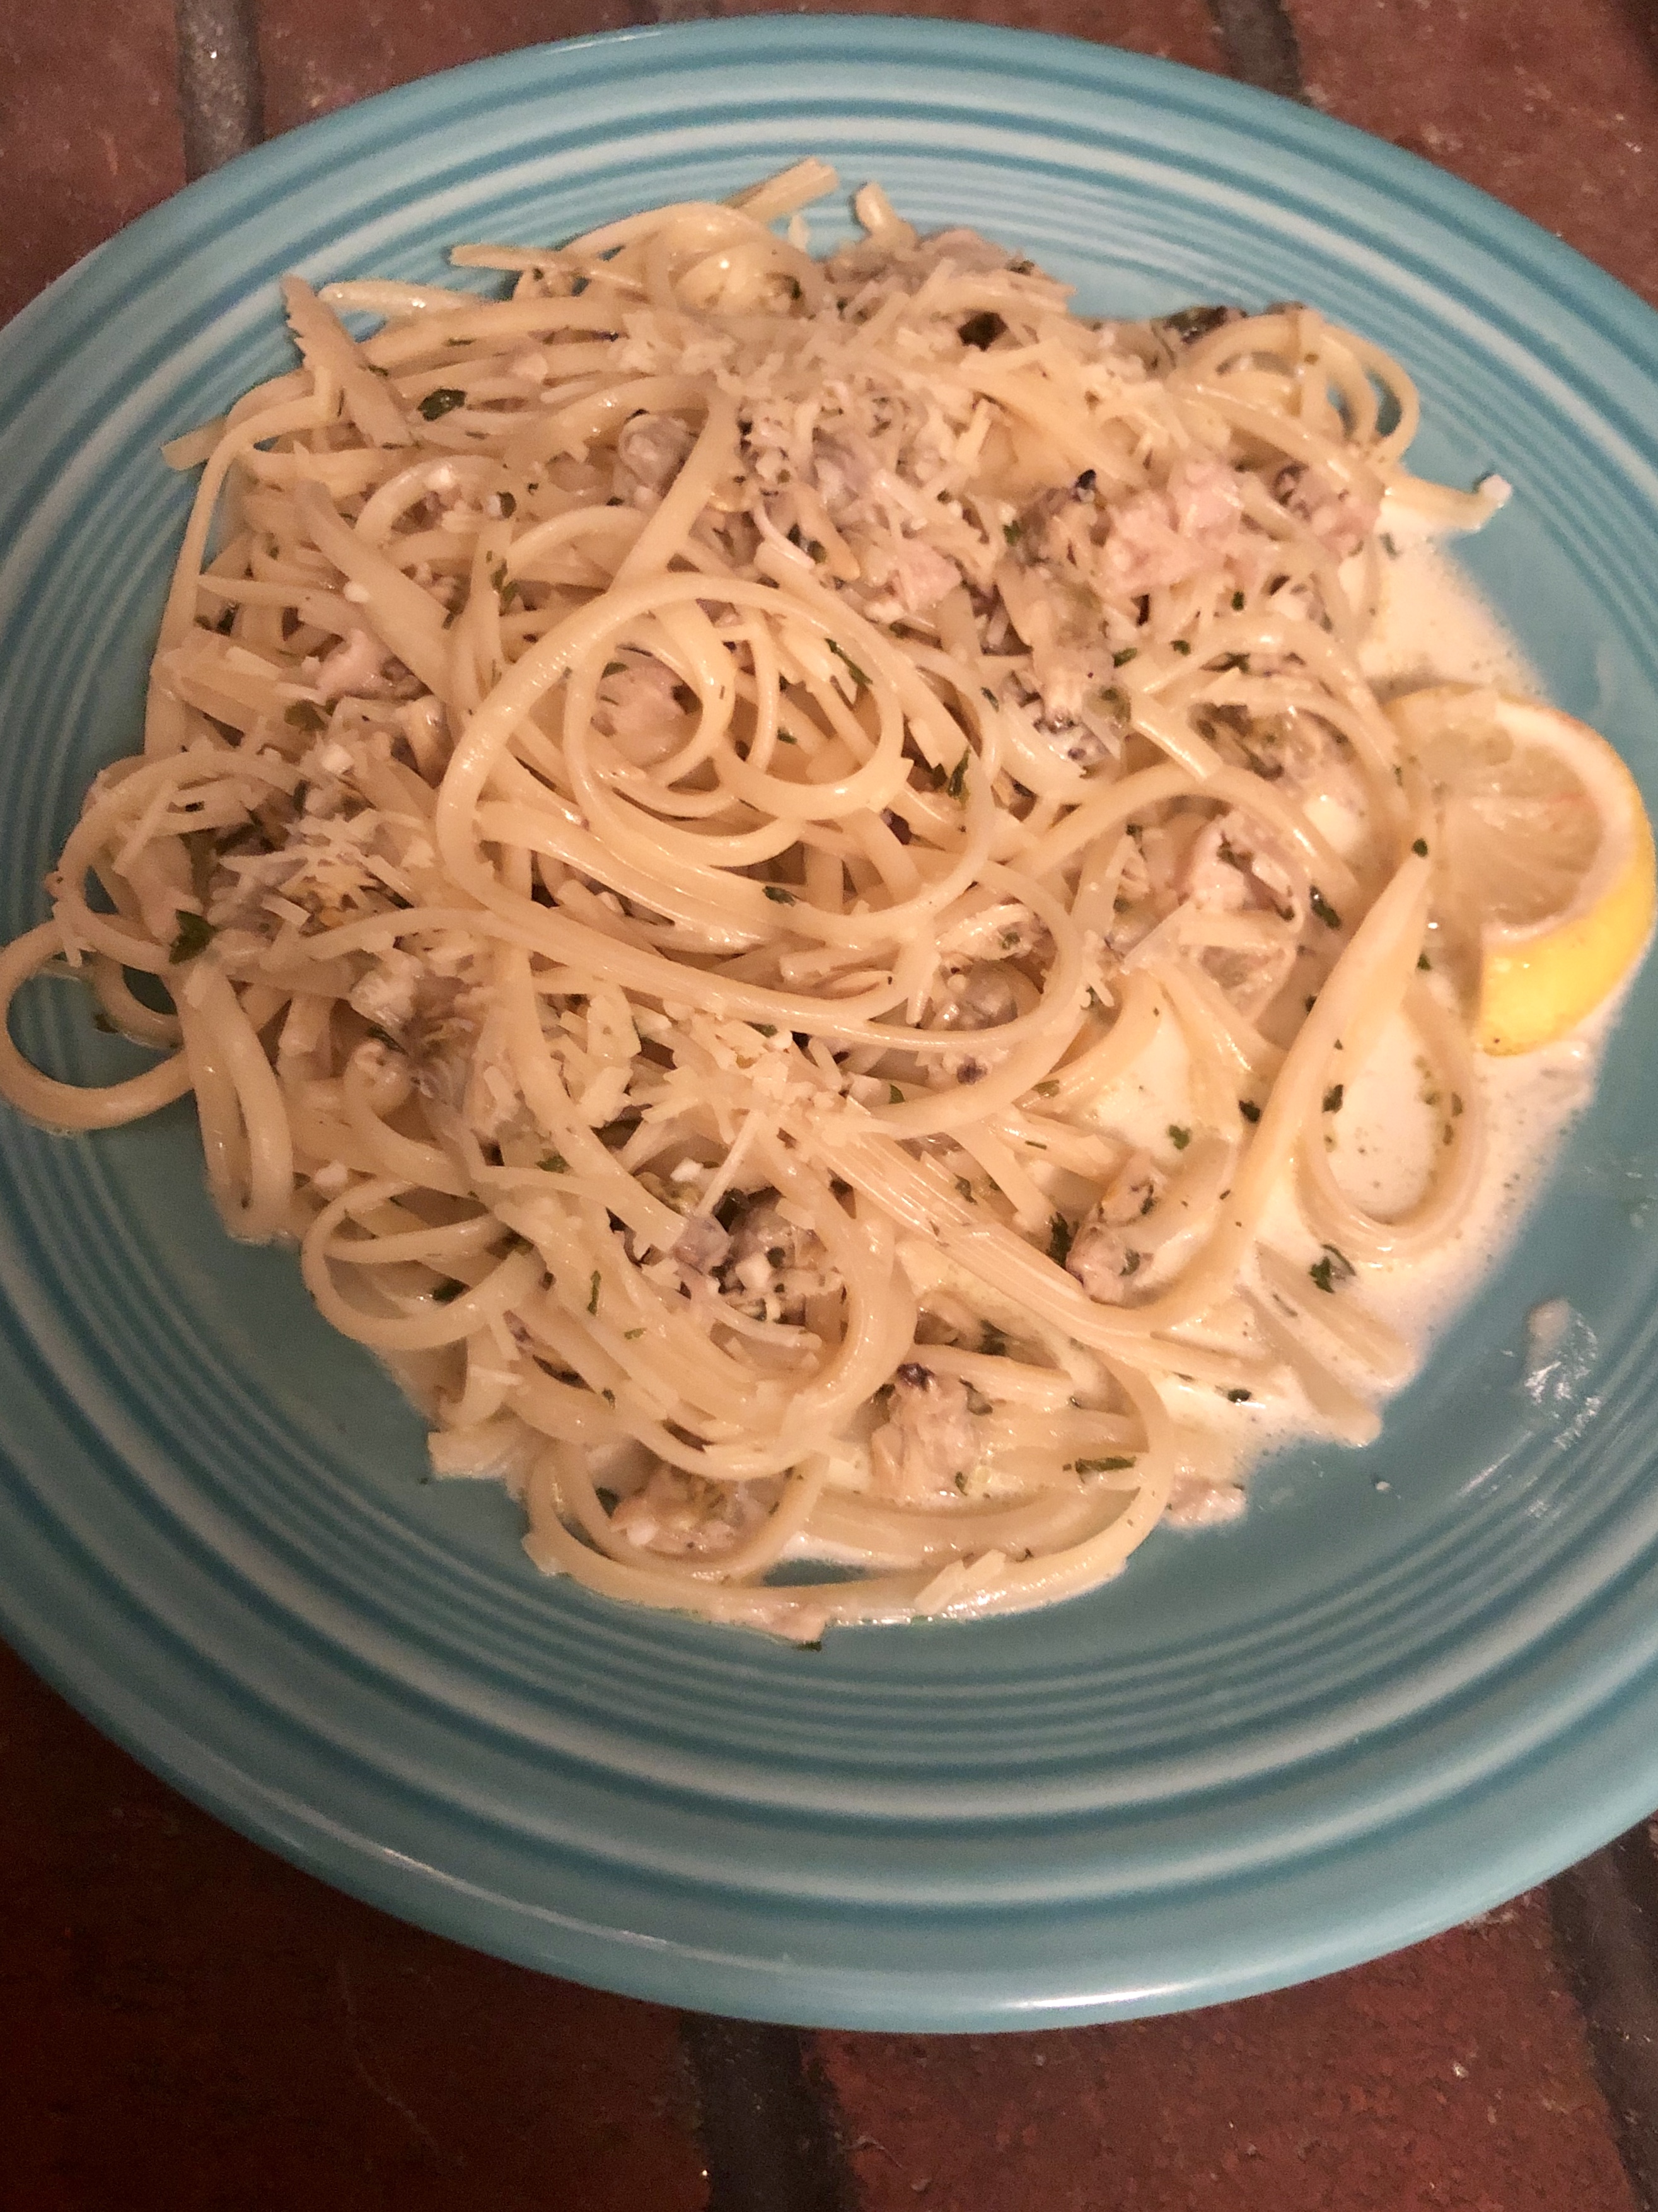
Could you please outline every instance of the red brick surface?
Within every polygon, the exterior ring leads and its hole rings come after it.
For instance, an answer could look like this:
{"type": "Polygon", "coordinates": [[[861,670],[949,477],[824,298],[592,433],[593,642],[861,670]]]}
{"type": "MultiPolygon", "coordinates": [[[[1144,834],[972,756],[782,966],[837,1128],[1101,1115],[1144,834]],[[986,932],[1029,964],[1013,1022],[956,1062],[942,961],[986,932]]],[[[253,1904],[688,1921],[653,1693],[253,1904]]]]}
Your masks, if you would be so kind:
{"type": "MultiPolygon", "coordinates": [[[[280,1864],[200,1814],[100,1740],[0,1649],[0,2212],[113,2212],[164,2203],[171,2212],[571,2208],[573,2212],[693,2212],[707,2197],[671,2015],[537,1978],[398,1926],[280,1864]]],[[[1473,1928],[1315,1987],[1169,2021],[997,2040],[829,2036],[818,2045],[844,2107],[865,2212],[1633,2212],[1537,1899],[1473,1928]]],[[[1658,4],[1643,0],[1289,0],[1313,99],[1497,193],[1658,301],[1658,4]]],[[[171,0],[59,0],[52,8],[0,7],[0,319],[95,243],[182,182],[171,0]]],[[[267,127],[278,130],[411,77],[529,42],[642,20],[753,10],[738,0],[262,0],[267,127]]],[[[917,8],[1068,32],[1218,68],[1222,54],[1205,0],[1040,0],[1026,4],[917,8]]]]}
{"type": "Polygon", "coordinates": [[[624,27],[640,19],[629,0],[270,0],[258,10],[267,132],[273,134],[410,80],[525,46],[624,27]]]}
{"type": "Polygon", "coordinates": [[[46,284],[112,233],[179,187],[184,182],[182,143],[174,88],[176,63],[171,0],[122,0],[119,8],[94,0],[62,0],[58,6],[0,6],[0,186],[3,186],[4,228],[0,233],[0,322],[8,319],[46,284]]]}
{"type": "Polygon", "coordinates": [[[837,2091],[866,2212],[1637,2212],[1588,2068],[1582,2023],[1556,1965],[1543,1901],[1534,1894],[1475,1924],[1391,1959],[1299,1990],[1171,2019],[1006,2039],[827,2036],[820,2040],[826,2069],[837,2091]]]}
{"type": "Polygon", "coordinates": [[[1552,230],[1655,304],[1658,304],[1658,6],[1650,0],[1287,0],[1299,34],[1309,93],[1319,106],[1436,161],[1552,230]]]}
{"type": "MultiPolygon", "coordinates": [[[[932,17],[997,24],[1092,40],[1212,70],[1222,68],[1221,47],[1209,9],[1201,0],[920,0],[920,4],[894,5],[888,0],[806,0],[785,12],[818,14],[877,14],[932,17]]],[[[778,12],[764,0],[663,0],[645,10],[653,19],[670,21],[686,16],[734,16],[778,12]]]]}
{"type": "MultiPolygon", "coordinates": [[[[361,0],[349,7],[332,0],[264,0],[261,40],[268,130],[279,131],[416,76],[528,44],[635,23],[775,12],[762,0],[471,0],[461,7],[445,0],[361,0]]],[[[915,15],[996,22],[1092,39],[1204,67],[1220,66],[1220,48],[1204,0],[1028,0],[1025,4],[997,4],[997,0],[926,0],[907,7],[886,0],[841,0],[837,6],[814,2],[786,12],[915,15]]]]}
{"type": "Polygon", "coordinates": [[[408,1928],[333,1892],[225,1830],[106,1742],[0,1646],[0,2209],[3,2212],[700,2212],[707,2197],[672,2014],[537,1976],[408,1928]]]}

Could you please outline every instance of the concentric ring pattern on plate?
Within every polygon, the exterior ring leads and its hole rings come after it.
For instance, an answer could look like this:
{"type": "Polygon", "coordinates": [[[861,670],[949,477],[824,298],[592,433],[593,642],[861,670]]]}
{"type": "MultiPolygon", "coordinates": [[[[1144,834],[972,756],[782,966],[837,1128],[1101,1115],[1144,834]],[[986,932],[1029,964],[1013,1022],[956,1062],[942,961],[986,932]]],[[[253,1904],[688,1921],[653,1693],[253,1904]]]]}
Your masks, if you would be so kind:
{"type": "MultiPolygon", "coordinates": [[[[1658,1329],[1649,1208],[1658,1123],[1642,1070],[1658,977],[1637,984],[1600,1091],[1513,1257],[1365,1452],[1303,1451],[1263,1469],[1241,1528],[1155,1537],[1113,1588],[1028,1620],[832,1635],[820,1653],[624,1612],[535,1576],[506,1500],[480,1486],[424,1484],[419,1426],[383,1377],[311,1314],[289,1256],[229,1245],[210,1215],[187,1109],[105,1138],[69,1141],[0,1121],[0,1613],[20,1647],[114,1734],[229,1820],[350,1889],[481,1947],[660,1999],[780,2018],[921,2028],[1094,2017],[1195,2003],[1322,1972],[1441,1926],[1549,1872],[1658,1801],[1658,1498],[1651,1479],[1658,1329]],[[1521,1388],[1526,1311],[1554,1296],[1570,1298],[1598,1348],[1573,1388],[1521,1388]]],[[[820,18],[705,24],[523,53],[409,88],[295,134],[188,191],[91,258],[0,339],[0,916],[8,934],[39,915],[39,884],[95,766],[133,742],[144,663],[187,496],[154,449],[283,361],[276,275],[434,274],[461,238],[548,239],[661,198],[721,195],[808,150],[886,187],[922,226],[973,222],[1074,279],[1089,308],[1137,313],[1199,298],[1308,296],[1394,349],[1421,380],[1430,414],[1418,461],[1460,482],[1499,468],[1519,496],[1467,557],[1562,705],[1600,724],[1658,787],[1658,325],[1641,305],[1521,220],[1388,147],[1236,87],[1100,49],[955,25],[820,18]]],[[[88,1030],[70,994],[38,985],[19,1014],[24,1040],[64,1072],[115,1066],[125,1048],[88,1030]]]]}

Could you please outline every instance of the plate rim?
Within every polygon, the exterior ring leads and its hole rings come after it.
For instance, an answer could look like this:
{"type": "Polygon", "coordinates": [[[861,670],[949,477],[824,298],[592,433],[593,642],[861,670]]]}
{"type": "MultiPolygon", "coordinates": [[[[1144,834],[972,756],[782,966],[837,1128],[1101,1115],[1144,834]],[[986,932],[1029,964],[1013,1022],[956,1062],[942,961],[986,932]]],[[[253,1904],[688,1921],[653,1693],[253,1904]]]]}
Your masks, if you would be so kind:
{"type": "MultiPolygon", "coordinates": [[[[344,147],[365,131],[365,118],[424,109],[443,88],[520,80],[527,70],[629,52],[721,51],[770,40],[808,52],[847,37],[878,49],[933,47],[957,58],[1041,54],[1049,76],[1099,75],[1117,94],[1175,84],[1186,105],[1217,112],[1231,125],[1258,116],[1263,132],[1315,148],[1326,132],[1377,177],[1409,180],[1418,206],[1446,205],[1477,222],[1488,251],[1524,246],[1527,277],[1625,337],[1631,319],[1658,364],[1658,318],[1637,295],[1527,218],[1413,155],[1330,117],[1185,65],[1051,33],[926,18],[774,15],[628,27],[496,55],[405,84],[299,127],[191,185],[100,246],[26,306],[0,336],[0,380],[58,318],[134,252],[147,252],[232,194],[251,198],[335,142],[344,147]]],[[[104,1732],[229,1825],[351,1893],[477,1947],[657,2001],[687,2002],[683,1987],[665,1987],[658,1946],[604,1929],[594,1938],[604,1964],[549,1958],[544,1947],[479,1933],[485,1893],[392,1852],[228,1765],[173,1717],[147,1706],[140,1692],[18,1608],[0,1568],[0,1611],[9,1642],[104,1732]]],[[[707,1978],[719,2010],[814,2025],[928,2028],[1054,2025],[1218,2001],[1282,1984],[1275,1966],[1240,1967],[1199,1987],[1096,1999],[921,1989],[917,1973],[890,1976],[884,1995],[872,1992],[868,1976],[816,1972],[817,1998],[771,2002],[787,1966],[726,1959],[707,1978]]],[[[1438,1895],[1456,1899],[1449,1913],[1399,1905],[1356,1944],[1350,1938],[1309,1946],[1295,1979],[1374,1955],[1497,1901],[1499,1892],[1470,1873],[1438,1895]]],[[[1652,1784],[1624,1769],[1619,1790],[1578,1806],[1572,1852],[1594,1847],[1646,1808],[1652,1784]]]]}

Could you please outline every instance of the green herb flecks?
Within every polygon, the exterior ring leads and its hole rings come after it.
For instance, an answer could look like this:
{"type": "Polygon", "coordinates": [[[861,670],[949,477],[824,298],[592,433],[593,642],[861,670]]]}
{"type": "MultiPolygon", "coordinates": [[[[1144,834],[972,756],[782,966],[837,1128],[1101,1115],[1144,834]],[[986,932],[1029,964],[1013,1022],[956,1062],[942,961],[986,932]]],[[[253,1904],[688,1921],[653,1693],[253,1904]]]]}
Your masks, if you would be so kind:
{"type": "Polygon", "coordinates": [[[460,388],[440,386],[427,393],[418,404],[418,413],[428,422],[436,421],[451,411],[465,406],[466,395],[460,388]]]}
{"type": "Polygon", "coordinates": [[[1341,918],[1318,887],[1312,886],[1309,895],[1309,904],[1315,915],[1329,928],[1339,929],[1341,926],[1341,918]]]}
{"type": "Polygon", "coordinates": [[[1355,1279],[1356,1270],[1351,1261],[1334,1246],[1325,1244],[1321,1257],[1309,1267],[1309,1273],[1315,1285],[1324,1292],[1333,1294],[1339,1284],[1344,1284],[1355,1279]]]}
{"type": "Polygon", "coordinates": [[[180,964],[200,955],[217,933],[216,928],[200,914],[179,910],[176,914],[177,931],[169,951],[169,964],[180,964]]]}
{"type": "Polygon", "coordinates": [[[871,688],[872,679],[834,639],[826,639],[827,648],[843,663],[856,684],[863,688],[871,688]]]}

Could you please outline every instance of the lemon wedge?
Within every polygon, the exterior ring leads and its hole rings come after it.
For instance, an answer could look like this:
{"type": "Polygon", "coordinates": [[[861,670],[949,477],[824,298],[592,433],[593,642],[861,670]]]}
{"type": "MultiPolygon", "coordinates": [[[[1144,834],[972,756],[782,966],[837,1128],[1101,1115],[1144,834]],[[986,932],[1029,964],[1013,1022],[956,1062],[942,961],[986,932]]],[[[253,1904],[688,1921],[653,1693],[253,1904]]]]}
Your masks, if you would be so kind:
{"type": "Polygon", "coordinates": [[[1528,1052],[1566,1035],[1615,988],[1641,955],[1655,913],[1655,842],[1637,787],[1625,762],[1598,732],[1555,709],[1510,698],[1487,688],[1444,684],[1401,696],[1387,709],[1401,738],[1403,753],[1430,784],[1437,815],[1434,887],[1435,921],[1475,1000],[1474,1043],[1486,1054],[1528,1052]]]}

